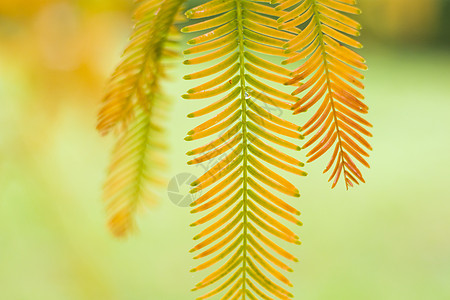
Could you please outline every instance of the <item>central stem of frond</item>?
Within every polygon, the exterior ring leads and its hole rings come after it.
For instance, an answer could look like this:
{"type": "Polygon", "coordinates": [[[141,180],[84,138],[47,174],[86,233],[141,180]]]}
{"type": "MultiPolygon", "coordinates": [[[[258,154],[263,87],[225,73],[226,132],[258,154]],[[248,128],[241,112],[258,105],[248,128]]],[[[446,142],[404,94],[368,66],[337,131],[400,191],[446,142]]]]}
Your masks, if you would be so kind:
{"type": "MultiPolygon", "coordinates": [[[[247,128],[246,112],[247,108],[245,85],[245,72],[244,63],[245,59],[244,54],[245,49],[244,42],[244,35],[242,5],[241,0],[236,0],[236,5],[237,13],[239,48],[240,77],[241,95],[240,94],[242,113],[242,132],[243,138],[242,142],[243,148],[243,162],[242,160],[243,168],[243,216],[243,277],[242,288],[245,292],[246,286],[247,248],[247,208],[248,210],[247,203],[247,157],[248,153],[247,128]]],[[[244,300],[246,296],[244,291],[243,296],[244,300]]]]}

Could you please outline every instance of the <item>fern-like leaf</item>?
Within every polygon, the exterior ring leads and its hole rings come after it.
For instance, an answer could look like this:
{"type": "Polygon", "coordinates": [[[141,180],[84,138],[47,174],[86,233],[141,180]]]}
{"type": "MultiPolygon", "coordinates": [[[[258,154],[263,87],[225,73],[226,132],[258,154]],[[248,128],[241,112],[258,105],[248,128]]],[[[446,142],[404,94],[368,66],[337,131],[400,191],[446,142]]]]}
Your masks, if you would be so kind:
{"type": "Polygon", "coordinates": [[[282,285],[291,286],[290,282],[282,272],[292,270],[277,256],[296,261],[294,257],[273,241],[272,237],[299,245],[298,236],[277,218],[301,225],[295,216],[301,213],[274,194],[279,193],[292,197],[299,197],[298,189],[278,173],[285,171],[300,175],[307,175],[299,167],[304,166],[300,161],[274,148],[274,143],[296,151],[301,148],[287,139],[302,139],[300,127],[274,115],[271,110],[281,108],[288,109],[300,99],[264,83],[270,81],[280,85],[289,80],[292,72],[261,58],[260,54],[288,56],[283,53],[282,45],[300,31],[296,29],[284,31],[278,30],[276,18],[282,15],[272,7],[246,0],[213,0],[187,11],[186,15],[191,19],[210,18],[184,28],[183,32],[208,31],[187,42],[192,46],[184,54],[196,54],[208,51],[184,62],[189,65],[215,61],[214,65],[184,77],[189,80],[212,76],[206,82],[189,90],[183,97],[189,101],[201,99],[207,103],[205,107],[188,115],[192,118],[210,114],[214,115],[190,131],[185,139],[189,141],[215,136],[210,142],[187,153],[194,158],[187,164],[207,164],[211,166],[193,185],[192,193],[204,192],[193,204],[192,213],[205,213],[193,226],[208,224],[194,239],[203,239],[190,252],[201,251],[194,258],[207,259],[191,271],[199,271],[211,267],[217,268],[197,284],[194,291],[222,282],[198,299],[203,299],[222,294],[221,299],[287,299],[293,295],[282,285]],[[274,172],[267,165],[274,167],[274,172]]]}
{"type": "Polygon", "coordinates": [[[304,63],[294,71],[294,76],[287,84],[295,84],[302,80],[307,80],[291,94],[296,95],[302,93],[301,100],[292,106],[295,113],[303,112],[314,106],[319,106],[313,116],[303,126],[305,136],[312,135],[302,147],[306,148],[315,145],[306,155],[310,157],[307,162],[311,162],[328,152],[332,152],[331,159],[323,172],[332,171],[328,181],[333,180],[332,187],[343,177],[347,188],[361,182],[365,182],[361,172],[355,163],[356,161],[367,167],[368,163],[364,157],[369,157],[367,150],[373,150],[364,136],[373,136],[366,128],[373,126],[359,114],[367,114],[368,106],[362,101],[365,97],[357,90],[365,88],[361,81],[364,77],[359,70],[367,70],[365,60],[359,55],[347,47],[362,48],[361,44],[350,36],[359,36],[360,24],[342,13],[355,14],[360,14],[360,10],[355,7],[356,0],[282,0],[277,7],[277,11],[288,10],[282,17],[278,19],[282,29],[291,29],[300,26],[305,27],[303,31],[284,45],[286,53],[296,53],[283,62],[291,63],[306,59],[304,63]]]}
{"type": "Polygon", "coordinates": [[[136,25],[129,45],[125,51],[124,59],[112,76],[109,88],[99,115],[98,128],[102,133],[106,133],[119,124],[126,124],[123,129],[119,131],[119,139],[115,147],[106,182],[104,188],[104,200],[106,204],[108,216],[108,223],[111,230],[116,236],[124,236],[134,227],[135,215],[145,202],[154,202],[156,197],[152,191],[161,181],[159,174],[163,165],[164,158],[161,153],[165,150],[163,125],[168,107],[168,100],[161,93],[159,84],[164,75],[164,66],[161,58],[177,54],[170,47],[172,43],[171,33],[178,31],[173,24],[177,17],[183,0],[146,1],[142,0],[135,15],[136,25]]]}
{"type": "MultiPolygon", "coordinates": [[[[157,120],[155,116],[137,106],[134,118],[130,123],[127,129],[120,137],[113,151],[113,156],[108,175],[104,188],[104,193],[103,197],[106,203],[107,213],[109,217],[108,221],[108,225],[112,232],[117,236],[124,236],[134,228],[135,214],[144,202],[155,203],[156,196],[152,191],[156,186],[160,186],[162,182],[158,174],[165,166],[162,150],[167,149],[163,143],[163,131],[154,124],[157,120]]],[[[163,97],[158,97],[153,101],[163,101],[163,97]]]]}
{"type": "Polygon", "coordinates": [[[164,51],[170,51],[165,46],[170,27],[173,23],[175,15],[173,11],[174,8],[172,2],[179,6],[182,1],[156,0],[135,0],[139,5],[134,15],[135,25],[128,45],[124,51],[122,61],[115,70],[112,75],[102,102],[102,106],[98,115],[97,129],[104,135],[108,134],[113,129],[122,126],[125,130],[128,122],[133,118],[135,105],[141,105],[143,109],[148,110],[151,103],[148,99],[148,95],[154,92],[158,87],[158,79],[162,76],[159,61],[164,51]]]}

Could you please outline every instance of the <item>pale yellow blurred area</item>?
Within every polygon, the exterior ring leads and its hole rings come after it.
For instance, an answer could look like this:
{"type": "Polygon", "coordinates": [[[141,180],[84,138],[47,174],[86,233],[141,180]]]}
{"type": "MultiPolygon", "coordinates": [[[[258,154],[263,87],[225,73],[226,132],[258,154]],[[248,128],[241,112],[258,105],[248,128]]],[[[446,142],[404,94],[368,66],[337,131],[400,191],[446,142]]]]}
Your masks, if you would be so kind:
{"type": "MultiPolygon", "coordinates": [[[[187,251],[194,245],[192,238],[199,230],[188,227],[194,219],[187,208],[175,206],[168,198],[165,190],[159,191],[161,198],[159,207],[143,213],[139,220],[140,232],[126,240],[114,240],[105,226],[101,192],[113,139],[100,137],[95,130],[96,115],[108,76],[118,61],[131,29],[132,0],[0,0],[0,300],[169,300],[192,299],[199,295],[188,290],[205,275],[187,272],[197,263],[187,251]]],[[[289,177],[299,188],[303,197],[291,204],[301,209],[304,226],[298,230],[304,245],[289,248],[300,260],[289,277],[294,284],[295,299],[312,300],[429,300],[450,300],[450,117],[450,63],[448,1],[428,0],[360,0],[363,13],[358,19],[363,25],[362,37],[366,47],[360,52],[368,61],[365,96],[371,110],[368,118],[374,125],[372,168],[366,171],[367,183],[348,192],[341,186],[332,191],[321,172],[326,159],[306,167],[309,176],[304,178],[289,177]]],[[[193,83],[180,80],[183,74],[194,72],[195,68],[181,65],[172,72],[173,82],[166,84],[168,95],[175,100],[168,135],[172,149],[168,156],[172,166],[165,176],[169,179],[179,173],[189,172],[199,176],[203,169],[187,166],[185,153],[193,146],[183,140],[186,132],[201,121],[184,117],[204,103],[183,101],[180,97],[193,83]]],[[[285,115],[293,121],[303,123],[306,117],[285,115]]]]}

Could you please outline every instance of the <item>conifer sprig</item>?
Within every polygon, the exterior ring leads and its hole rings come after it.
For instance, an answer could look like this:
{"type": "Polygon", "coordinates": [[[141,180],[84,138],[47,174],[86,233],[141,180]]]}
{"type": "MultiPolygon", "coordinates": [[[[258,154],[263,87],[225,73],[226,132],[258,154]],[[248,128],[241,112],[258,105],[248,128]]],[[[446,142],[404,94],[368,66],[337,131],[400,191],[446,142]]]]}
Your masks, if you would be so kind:
{"type": "Polygon", "coordinates": [[[267,5],[245,0],[213,0],[185,12],[190,19],[203,19],[197,23],[183,28],[183,32],[206,31],[188,42],[191,46],[184,54],[195,55],[184,62],[188,65],[198,64],[214,61],[215,65],[185,76],[186,80],[211,77],[203,83],[190,89],[183,97],[189,101],[204,101],[205,107],[188,115],[192,118],[210,114],[210,118],[188,132],[187,141],[212,138],[207,144],[186,153],[192,157],[188,164],[210,163],[210,169],[193,183],[192,194],[202,191],[203,195],[194,202],[192,212],[204,215],[191,226],[206,226],[194,239],[200,241],[190,252],[201,252],[194,257],[202,261],[192,272],[216,267],[193,290],[198,290],[215,285],[217,286],[197,299],[204,299],[215,296],[221,299],[286,299],[293,296],[286,288],[292,285],[284,273],[292,270],[283,260],[298,260],[274,241],[278,239],[289,243],[300,244],[298,236],[279,219],[301,226],[296,216],[301,214],[281,197],[299,197],[299,190],[281,175],[288,172],[303,176],[307,174],[299,168],[304,164],[289,155],[276,149],[275,144],[294,151],[299,151],[298,141],[303,138],[300,132],[301,128],[272,113],[272,107],[288,109],[300,99],[280,90],[276,85],[282,86],[292,75],[290,71],[262,58],[262,54],[287,57],[281,46],[295,36],[300,30],[278,30],[276,20],[282,13],[267,5]]]}
{"type": "Polygon", "coordinates": [[[165,77],[165,68],[162,59],[166,57],[172,57],[178,53],[173,50],[174,35],[177,31],[174,25],[183,0],[140,0],[138,9],[135,14],[135,27],[129,45],[125,50],[122,61],[113,74],[99,114],[98,129],[103,135],[114,129],[118,132],[119,138],[113,152],[112,159],[104,189],[104,200],[106,204],[108,216],[108,223],[111,230],[116,236],[125,236],[134,226],[135,216],[144,203],[155,202],[156,198],[153,189],[162,182],[160,173],[164,163],[163,153],[166,149],[164,135],[164,124],[169,101],[162,93],[160,87],[160,80],[165,77]]]}
{"type": "Polygon", "coordinates": [[[294,113],[303,112],[315,107],[315,114],[303,125],[304,135],[309,138],[301,148],[308,148],[315,145],[307,154],[309,158],[307,162],[311,162],[329,152],[333,153],[323,173],[332,171],[328,181],[333,181],[332,187],[336,186],[340,178],[343,178],[347,188],[365,181],[359,168],[355,162],[370,167],[365,157],[369,157],[368,150],[373,150],[365,138],[373,135],[366,129],[373,126],[361,116],[368,113],[368,106],[363,102],[364,96],[359,90],[365,88],[361,81],[364,77],[359,71],[367,69],[364,58],[349,48],[362,48],[361,44],[353,38],[359,36],[360,24],[345,14],[360,14],[360,10],[355,6],[356,0],[282,0],[278,2],[277,11],[287,10],[278,20],[281,29],[289,29],[303,26],[304,30],[284,45],[285,53],[296,53],[284,61],[285,65],[306,59],[294,72],[293,77],[287,84],[296,84],[301,80],[305,80],[304,84],[296,88],[292,95],[302,94],[301,100],[292,106],[294,113]]]}

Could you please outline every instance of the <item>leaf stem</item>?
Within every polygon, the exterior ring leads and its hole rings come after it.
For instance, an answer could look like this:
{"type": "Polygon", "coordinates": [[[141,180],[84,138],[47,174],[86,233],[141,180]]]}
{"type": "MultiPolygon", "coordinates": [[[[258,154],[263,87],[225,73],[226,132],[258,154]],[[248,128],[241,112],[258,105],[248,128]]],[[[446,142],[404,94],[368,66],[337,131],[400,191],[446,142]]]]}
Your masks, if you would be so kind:
{"type": "Polygon", "coordinates": [[[246,280],[247,238],[247,200],[248,202],[247,193],[247,155],[248,155],[246,113],[247,108],[246,105],[245,74],[244,62],[245,60],[244,54],[245,48],[244,44],[242,6],[241,0],[236,0],[237,13],[238,29],[239,50],[240,72],[241,97],[242,113],[242,133],[243,137],[242,141],[243,149],[243,205],[242,210],[243,208],[243,277],[242,288],[243,292],[242,296],[244,300],[246,296],[245,292],[246,288],[246,280]]]}

